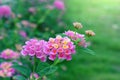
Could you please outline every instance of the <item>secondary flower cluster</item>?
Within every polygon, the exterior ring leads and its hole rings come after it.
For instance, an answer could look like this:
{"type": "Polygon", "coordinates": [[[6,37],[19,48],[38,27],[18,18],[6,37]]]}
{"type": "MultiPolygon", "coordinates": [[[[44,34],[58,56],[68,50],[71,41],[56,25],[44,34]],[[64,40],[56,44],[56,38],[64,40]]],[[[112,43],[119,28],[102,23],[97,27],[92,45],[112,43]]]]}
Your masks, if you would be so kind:
{"type": "Polygon", "coordinates": [[[82,34],[76,33],[78,32],[70,31],[70,30],[64,33],[64,34],[70,38],[74,41],[79,40],[78,45],[83,47],[87,47],[87,44],[85,40],[85,36],[82,34]]]}
{"type": "Polygon", "coordinates": [[[64,10],[65,8],[64,2],[61,0],[55,0],[54,5],[56,8],[60,10],[64,10]]]}
{"type": "Polygon", "coordinates": [[[75,52],[75,46],[71,40],[67,37],[62,37],[59,35],[55,38],[50,38],[48,42],[43,40],[32,39],[26,42],[24,46],[23,45],[23,50],[21,52],[23,56],[29,55],[30,56],[35,56],[41,60],[41,61],[45,62],[47,58],[47,56],[48,56],[50,60],[54,60],[58,57],[60,59],[72,60],[71,59],[71,54],[74,54],[75,52]]]}
{"type": "Polygon", "coordinates": [[[0,18],[5,17],[9,17],[10,16],[12,12],[10,7],[6,5],[2,5],[4,6],[0,6],[0,18]]]}
{"type": "Polygon", "coordinates": [[[43,40],[32,39],[30,40],[25,43],[27,45],[23,46],[23,50],[21,52],[23,56],[29,55],[30,56],[35,56],[41,60],[41,61],[45,62],[46,60],[47,55],[44,51],[44,48],[47,43],[47,42],[43,40]]]}
{"type": "Polygon", "coordinates": [[[19,58],[20,55],[16,52],[10,49],[8,49],[4,50],[0,55],[0,58],[7,59],[15,59],[19,58]]]}
{"type": "Polygon", "coordinates": [[[13,68],[12,67],[12,63],[8,62],[4,62],[0,64],[0,77],[10,77],[15,73],[15,69],[13,68]]]}

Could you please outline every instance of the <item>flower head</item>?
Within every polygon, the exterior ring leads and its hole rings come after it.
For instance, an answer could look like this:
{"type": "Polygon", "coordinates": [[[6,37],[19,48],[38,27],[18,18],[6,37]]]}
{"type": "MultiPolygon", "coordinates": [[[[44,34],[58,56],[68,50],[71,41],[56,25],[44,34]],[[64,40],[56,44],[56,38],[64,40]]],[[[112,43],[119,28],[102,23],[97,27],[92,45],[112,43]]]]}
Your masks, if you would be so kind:
{"type": "Polygon", "coordinates": [[[83,27],[81,23],[77,22],[74,22],[73,24],[76,29],[81,29],[83,27]]]}
{"type": "Polygon", "coordinates": [[[30,13],[35,14],[36,12],[36,8],[32,7],[31,6],[28,10],[30,13]]]}
{"type": "Polygon", "coordinates": [[[44,46],[45,46],[47,42],[43,40],[32,39],[28,41],[27,41],[23,47],[22,51],[21,52],[23,56],[29,55],[30,56],[35,56],[41,60],[41,61],[45,62],[46,60],[47,55],[45,54],[44,50],[44,46]]]}
{"type": "Polygon", "coordinates": [[[1,40],[5,37],[2,36],[0,36],[0,40],[1,40]]]}
{"type": "Polygon", "coordinates": [[[0,18],[3,17],[9,17],[12,13],[11,8],[9,6],[5,5],[1,6],[0,7],[0,18]]]}
{"type": "Polygon", "coordinates": [[[63,1],[61,0],[55,0],[54,5],[57,9],[62,10],[64,10],[65,6],[63,1]]]}
{"type": "Polygon", "coordinates": [[[23,26],[28,27],[29,26],[29,22],[26,20],[22,20],[21,23],[23,26]]]}
{"type": "Polygon", "coordinates": [[[50,61],[51,60],[55,60],[58,56],[58,59],[62,59],[71,60],[72,56],[71,58],[71,54],[74,54],[75,52],[75,46],[68,37],[62,37],[59,35],[55,38],[50,38],[47,44],[44,49],[46,54],[47,52],[49,56],[50,61]]]}
{"type": "Polygon", "coordinates": [[[8,49],[4,50],[1,54],[0,57],[4,59],[15,59],[19,58],[20,55],[16,52],[10,49],[8,49]]]}
{"type": "Polygon", "coordinates": [[[30,22],[26,20],[22,20],[21,23],[24,27],[28,27],[35,28],[37,27],[37,24],[33,23],[30,22]]]}
{"type": "Polygon", "coordinates": [[[19,18],[22,18],[22,14],[17,14],[18,19],[19,18]]]}
{"type": "Polygon", "coordinates": [[[76,32],[72,31],[68,30],[70,31],[65,32],[64,34],[69,37],[73,40],[75,41],[79,39],[80,41],[79,40],[78,45],[83,47],[87,47],[87,42],[86,44],[85,38],[83,34],[80,34],[76,32]]]}
{"type": "Polygon", "coordinates": [[[4,62],[0,64],[0,76],[3,77],[10,77],[15,73],[15,69],[13,68],[12,67],[12,63],[10,62],[4,62]]]}
{"type": "Polygon", "coordinates": [[[33,76],[36,80],[37,79],[39,78],[39,75],[36,73],[31,73],[30,77],[32,80],[33,76]]]}
{"type": "Polygon", "coordinates": [[[27,36],[26,32],[22,30],[18,33],[23,37],[26,38],[27,36]]]}
{"type": "Polygon", "coordinates": [[[95,36],[95,33],[91,30],[86,30],[85,33],[89,36],[95,36]]]}
{"type": "Polygon", "coordinates": [[[47,5],[46,8],[50,9],[48,10],[53,10],[54,8],[54,6],[52,5],[47,5]]]}

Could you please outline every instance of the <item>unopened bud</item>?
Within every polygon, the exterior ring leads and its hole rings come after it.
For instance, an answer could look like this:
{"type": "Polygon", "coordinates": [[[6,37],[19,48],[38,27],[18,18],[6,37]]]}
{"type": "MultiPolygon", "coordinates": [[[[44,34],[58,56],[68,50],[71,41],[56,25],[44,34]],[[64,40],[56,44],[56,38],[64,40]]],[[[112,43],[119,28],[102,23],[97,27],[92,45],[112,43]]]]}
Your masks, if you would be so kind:
{"type": "Polygon", "coordinates": [[[83,27],[81,23],[77,22],[74,22],[73,24],[76,29],[81,29],[83,27]]]}
{"type": "Polygon", "coordinates": [[[95,36],[95,33],[91,30],[86,30],[85,33],[89,36],[95,36]]]}

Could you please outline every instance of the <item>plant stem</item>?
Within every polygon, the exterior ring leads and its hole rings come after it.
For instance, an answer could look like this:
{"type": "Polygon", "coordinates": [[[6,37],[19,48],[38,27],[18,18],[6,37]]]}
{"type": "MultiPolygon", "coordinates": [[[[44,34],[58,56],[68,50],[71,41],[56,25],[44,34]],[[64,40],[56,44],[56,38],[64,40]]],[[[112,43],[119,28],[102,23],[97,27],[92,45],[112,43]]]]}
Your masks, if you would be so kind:
{"type": "Polygon", "coordinates": [[[57,59],[57,61],[56,59],[52,65],[53,66],[57,65],[60,61],[60,59],[57,59]]]}
{"type": "Polygon", "coordinates": [[[35,72],[36,66],[36,57],[35,56],[33,60],[34,60],[33,70],[33,74],[35,72]]]}

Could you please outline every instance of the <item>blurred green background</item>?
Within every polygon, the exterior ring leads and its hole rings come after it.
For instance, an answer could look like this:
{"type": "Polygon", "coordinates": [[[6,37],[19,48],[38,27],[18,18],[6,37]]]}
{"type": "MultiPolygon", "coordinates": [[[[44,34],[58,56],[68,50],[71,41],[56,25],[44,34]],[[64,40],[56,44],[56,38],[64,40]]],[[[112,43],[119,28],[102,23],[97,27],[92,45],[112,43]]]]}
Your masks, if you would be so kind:
{"type": "MultiPolygon", "coordinates": [[[[58,72],[56,73],[57,77],[56,76],[57,80],[120,80],[120,41],[120,33],[119,35],[120,29],[120,0],[66,0],[67,9],[66,10],[66,14],[65,16],[72,22],[78,21],[82,23],[84,27],[81,31],[80,29],[79,32],[82,32],[87,29],[91,29],[95,31],[96,35],[96,36],[92,38],[92,47],[89,47],[95,51],[95,55],[83,54],[79,51],[80,52],[76,53],[80,55],[75,55],[71,62],[65,62],[64,64],[60,66],[59,73],[58,72]]],[[[70,24],[72,25],[71,22],[70,24]]]]}

